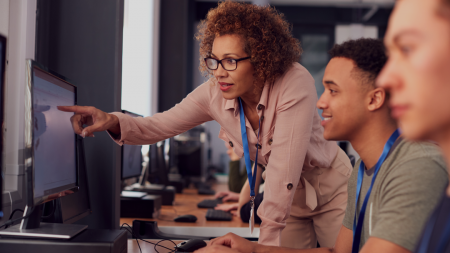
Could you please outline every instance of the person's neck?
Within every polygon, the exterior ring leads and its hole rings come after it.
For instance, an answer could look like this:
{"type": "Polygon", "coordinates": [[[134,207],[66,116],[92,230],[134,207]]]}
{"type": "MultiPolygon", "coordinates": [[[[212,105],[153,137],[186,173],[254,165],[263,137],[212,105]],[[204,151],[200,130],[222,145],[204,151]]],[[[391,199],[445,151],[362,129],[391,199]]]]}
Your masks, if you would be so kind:
{"type": "Polygon", "coordinates": [[[376,165],[377,162],[383,151],[385,145],[388,140],[397,127],[392,121],[388,120],[377,120],[374,118],[368,122],[355,134],[351,140],[349,140],[352,146],[359,155],[364,163],[367,169],[369,169],[376,165]]]}
{"type": "MultiPolygon", "coordinates": [[[[436,136],[433,136],[432,139],[436,141],[441,149],[442,149],[444,157],[446,161],[447,167],[447,169],[449,173],[449,183],[450,181],[450,128],[446,128],[449,129],[440,133],[436,136]]],[[[446,188],[446,193],[449,198],[450,196],[450,185],[446,188]]]]}
{"type": "Polygon", "coordinates": [[[252,88],[252,90],[240,96],[240,97],[247,108],[253,111],[256,111],[256,108],[259,103],[262,94],[262,90],[255,93],[252,88]]]}

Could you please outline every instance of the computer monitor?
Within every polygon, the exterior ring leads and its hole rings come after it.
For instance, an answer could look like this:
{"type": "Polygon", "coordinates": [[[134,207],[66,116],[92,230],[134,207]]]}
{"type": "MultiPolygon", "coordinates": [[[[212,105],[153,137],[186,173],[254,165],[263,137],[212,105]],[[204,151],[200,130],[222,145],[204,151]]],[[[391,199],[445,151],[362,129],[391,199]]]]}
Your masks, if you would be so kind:
{"type": "MultiPolygon", "coordinates": [[[[123,144],[122,147],[122,172],[121,176],[122,180],[133,178],[137,178],[141,176],[142,170],[142,164],[143,160],[142,155],[142,145],[131,145],[123,144]]],[[[123,113],[132,117],[141,117],[143,116],[124,110],[123,109],[123,113]]]]}
{"type": "Polygon", "coordinates": [[[63,198],[56,199],[54,203],[49,202],[45,203],[44,215],[50,216],[42,221],[46,222],[71,224],[87,216],[92,213],[89,191],[89,187],[85,157],[83,138],[77,135],[77,153],[78,155],[77,160],[79,175],[78,179],[79,183],[79,189],[78,191],[63,198]]]}
{"type": "Polygon", "coordinates": [[[163,185],[167,186],[169,183],[168,172],[165,159],[164,149],[164,141],[162,141],[157,143],[150,146],[149,157],[148,176],[148,180],[150,183],[163,185]]]}
{"type": "Polygon", "coordinates": [[[167,169],[169,173],[171,172],[171,168],[175,166],[175,159],[174,161],[175,155],[175,142],[173,138],[170,138],[165,140],[165,149],[164,147],[165,156],[167,167],[167,169]]]}
{"type": "Polygon", "coordinates": [[[199,177],[202,176],[202,151],[201,146],[189,146],[178,149],[178,167],[181,175],[186,177],[187,176],[195,176],[199,177]]]}
{"type": "Polygon", "coordinates": [[[3,216],[2,207],[3,200],[2,202],[3,188],[3,168],[2,164],[3,164],[2,158],[3,148],[3,140],[4,106],[4,84],[6,57],[6,39],[4,36],[0,35],[0,122],[1,126],[0,133],[0,220],[3,216]]]}
{"type": "Polygon", "coordinates": [[[40,223],[42,215],[43,203],[60,198],[78,191],[77,143],[76,136],[73,131],[70,119],[73,114],[57,110],[57,106],[64,105],[76,105],[77,97],[77,91],[76,87],[57,74],[49,71],[32,60],[27,60],[27,77],[25,103],[25,144],[24,161],[26,173],[27,204],[24,211],[24,218],[20,225],[3,230],[0,234],[12,236],[40,237],[69,239],[88,227],[83,225],[48,223],[40,223]]]}

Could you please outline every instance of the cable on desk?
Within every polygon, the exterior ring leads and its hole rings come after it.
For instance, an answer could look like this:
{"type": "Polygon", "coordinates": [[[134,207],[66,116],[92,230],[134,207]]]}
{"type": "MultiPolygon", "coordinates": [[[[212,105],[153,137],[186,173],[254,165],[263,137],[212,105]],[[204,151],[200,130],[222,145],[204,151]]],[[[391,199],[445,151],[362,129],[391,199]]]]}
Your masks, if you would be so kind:
{"type": "Polygon", "coordinates": [[[29,217],[30,217],[34,210],[34,206],[33,208],[29,214],[25,216],[12,220],[8,220],[5,224],[1,225],[0,228],[4,227],[6,228],[14,223],[23,219],[25,219],[29,217]]]}
{"type": "Polygon", "coordinates": [[[16,210],[12,211],[10,215],[8,220],[11,220],[16,212],[18,211],[23,213],[25,211],[21,209],[14,209],[16,210]]]}
{"type": "MultiPolygon", "coordinates": [[[[134,236],[133,231],[132,233],[132,229],[128,224],[124,223],[124,225],[123,223],[120,229],[124,229],[128,231],[128,232],[134,236]],[[131,228],[130,229],[130,230],[127,228],[122,227],[125,225],[126,225],[131,228]]],[[[138,239],[139,238],[135,237],[136,241],[141,253],[142,253],[142,251],[138,241],[138,239]]]]}
{"type": "Polygon", "coordinates": [[[172,249],[159,244],[159,243],[164,241],[168,241],[172,242],[175,246],[176,248],[176,243],[169,239],[163,239],[157,242],[156,244],[154,243],[141,238],[140,238],[133,233],[132,228],[129,224],[125,223],[123,223],[120,229],[124,229],[128,231],[136,240],[141,253],[142,253],[142,251],[138,242],[138,239],[145,242],[150,244],[155,245],[155,251],[158,253],[160,252],[156,249],[156,246],[158,246],[166,249],[169,250],[169,253],[172,253],[176,251],[176,249],[172,249]],[[127,228],[123,226],[127,226],[129,228],[127,228]]]}
{"type": "Polygon", "coordinates": [[[163,239],[159,241],[155,244],[154,249],[157,253],[158,252],[156,248],[158,246],[162,247],[164,246],[158,244],[164,241],[168,241],[172,242],[175,246],[174,249],[175,247],[175,249],[170,252],[175,252],[176,250],[176,246],[177,246],[176,243],[169,239],[163,239]]]}

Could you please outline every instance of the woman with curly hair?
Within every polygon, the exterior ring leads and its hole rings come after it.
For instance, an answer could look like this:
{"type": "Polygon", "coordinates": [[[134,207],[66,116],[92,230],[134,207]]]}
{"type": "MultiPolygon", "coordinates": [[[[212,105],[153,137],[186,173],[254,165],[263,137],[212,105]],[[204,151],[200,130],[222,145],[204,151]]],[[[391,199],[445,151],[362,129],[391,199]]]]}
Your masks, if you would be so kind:
{"type": "Polygon", "coordinates": [[[244,156],[266,167],[264,199],[257,212],[261,220],[259,243],[297,248],[314,248],[318,242],[324,246],[333,246],[342,223],[347,200],[347,181],[352,169],[349,160],[336,143],[326,141],[323,137],[323,129],[316,107],[317,97],[313,78],[306,69],[297,62],[302,51],[298,40],[292,37],[290,26],[281,14],[269,6],[263,7],[250,4],[225,1],[209,11],[205,20],[200,24],[197,38],[200,42],[200,69],[211,78],[192,92],[183,100],[168,111],[144,118],[132,118],[120,113],[106,113],[92,107],[59,107],[64,111],[75,112],[72,121],[75,132],[83,136],[92,136],[94,132],[107,130],[118,144],[140,145],[154,143],[179,134],[207,121],[216,120],[221,126],[219,137],[229,144],[240,157],[244,156]],[[90,125],[83,129],[83,124],[90,125]]]}

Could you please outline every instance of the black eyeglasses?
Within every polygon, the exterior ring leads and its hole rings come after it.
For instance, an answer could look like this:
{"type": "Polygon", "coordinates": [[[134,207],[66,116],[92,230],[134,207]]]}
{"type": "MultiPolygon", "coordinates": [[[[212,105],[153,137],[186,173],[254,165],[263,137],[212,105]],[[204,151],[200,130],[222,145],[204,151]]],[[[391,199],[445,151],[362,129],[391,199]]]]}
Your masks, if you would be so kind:
{"type": "Polygon", "coordinates": [[[219,60],[212,58],[204,58],[207,68],[211,70],[217,70],[220,63],[224,69],[228,71],[232,71],[237,69],[237,62],[248,59],[252,58],[250,57],[244,57],[246,58],[234,59],[228,58],[220,60],[219,60]]]}

